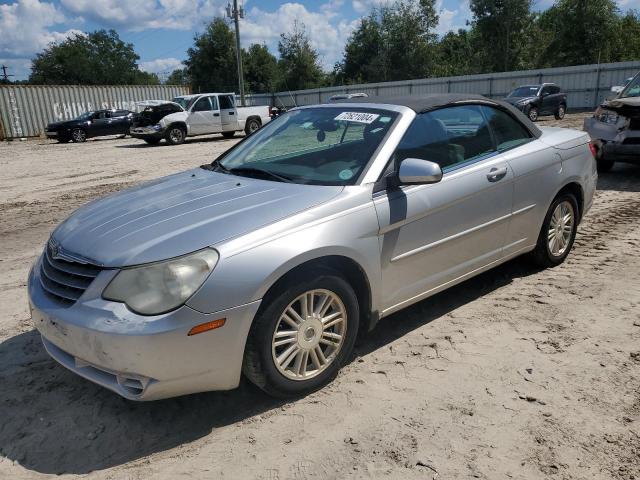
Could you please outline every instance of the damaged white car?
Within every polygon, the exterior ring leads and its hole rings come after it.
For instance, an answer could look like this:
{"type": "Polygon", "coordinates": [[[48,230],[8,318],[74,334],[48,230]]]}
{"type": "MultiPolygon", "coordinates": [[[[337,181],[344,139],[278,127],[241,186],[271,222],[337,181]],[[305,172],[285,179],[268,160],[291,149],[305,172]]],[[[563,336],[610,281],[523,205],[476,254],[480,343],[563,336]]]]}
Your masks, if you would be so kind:
{"type": "Polygon", "coordinates": [[[621,162],[640,164],[640,73],[633,78],[615,98],[604,102],[595,112],[593,116],[584,120],[584,129],[591,137],[597,153],[597,162],[598,170],[602,172],[610,170],[616,161],[621,162]]]}

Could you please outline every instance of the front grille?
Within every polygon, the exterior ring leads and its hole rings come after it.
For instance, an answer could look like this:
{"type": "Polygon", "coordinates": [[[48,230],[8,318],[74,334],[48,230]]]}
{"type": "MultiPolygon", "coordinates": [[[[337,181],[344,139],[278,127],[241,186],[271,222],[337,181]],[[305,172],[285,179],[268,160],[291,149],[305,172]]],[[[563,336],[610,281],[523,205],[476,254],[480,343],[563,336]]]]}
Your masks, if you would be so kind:
{"type": "Polygon", "coordinates": [[[42,261],[40,273],[40,279],[42,287],[48,296],[63,306],[67,307],[73,305],[89,286],[102,269],[92,265],[56,258],[54,259],[49,245],[45,249],[42,261]]]}

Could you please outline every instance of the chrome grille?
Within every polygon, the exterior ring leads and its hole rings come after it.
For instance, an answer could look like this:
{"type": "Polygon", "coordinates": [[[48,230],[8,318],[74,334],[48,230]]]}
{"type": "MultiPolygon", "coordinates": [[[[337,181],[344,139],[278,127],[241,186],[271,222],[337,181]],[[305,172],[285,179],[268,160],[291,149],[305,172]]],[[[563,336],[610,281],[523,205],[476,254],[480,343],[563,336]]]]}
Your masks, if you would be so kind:
{"type": "Polygon", "coordinates": [[[40,272],[40,280],[42,287],[48,296],[63,306],[67,307],[73,305],[77,300],[85,291],[101,270],[100,268],[92,265],[66,260],[59,258],[54,258],[51,245],[47,245],[44,252],[40,272]]]}

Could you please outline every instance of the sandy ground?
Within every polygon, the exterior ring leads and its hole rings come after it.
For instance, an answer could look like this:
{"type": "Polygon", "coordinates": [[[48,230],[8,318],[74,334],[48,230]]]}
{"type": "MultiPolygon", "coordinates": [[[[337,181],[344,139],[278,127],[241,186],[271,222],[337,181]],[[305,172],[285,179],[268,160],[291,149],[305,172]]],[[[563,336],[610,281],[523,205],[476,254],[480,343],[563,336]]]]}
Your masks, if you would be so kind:
{"type": "MultiPolygon", "coordinates": [[[[580,228],[574,250],[563,266],[540,272],[520,258],[385,319],[357,348],[353,359],[329,387],[298,401],[286,403],[269,398],[247,383],[232,392],[200,394],[176,399],[142,404],[129,402],[70,373],[47,357],[29,320],[25,284],[28,270],[54,226],[75,208],[93,198],[147,180],[205,163],[235,142],[211,137],[174,147],[148,147],[135,140],[108,139],[61,146],[44,140],[0,144],[0,409],[0,478],[19,479],[57,475],[112,479],[182,478],[303,479],[311,478],[492,479],[640,479],[640,168],[622,165],[601,176],[595,204],[580,228]]],[[[581,126],[581,114],[560,122],[564,126],[581,126]]]]}

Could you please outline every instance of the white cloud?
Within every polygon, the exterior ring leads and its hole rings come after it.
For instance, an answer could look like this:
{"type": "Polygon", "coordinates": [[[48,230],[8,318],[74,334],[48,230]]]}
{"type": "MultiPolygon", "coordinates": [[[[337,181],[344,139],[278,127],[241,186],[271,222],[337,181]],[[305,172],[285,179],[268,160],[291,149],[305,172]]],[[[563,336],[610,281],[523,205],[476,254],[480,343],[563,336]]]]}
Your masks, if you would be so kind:
{"type": "Polygon", "coordinates": [[[164,58],[156,59],[151,61],[139,62],[139,68],[140,70],[152,73],[170,73],[176,69],[183,68],[184,66],[181,60],[171,57],[173,58],[164,58]]]}
{"type": "Polygon", "coordinates": [[[453,10],[450,10],[444,7],[443,0],[437,0],[435,7],[439,17],[439,23],[436,29],[437,34],[442,35],[452,30],[455,31],[462,28],[466,28],[466,20],[471,17],[471,13],[469,5],[469,0],[464,0],[460,3],[459,7],[453,10]]]}
{"type": "Polygon", "coordinates": [[[355,12],[359,14],[364,14],[368,12],[373,8],[375,8],[392,3],[392,0],[352,0],[352,6],[355,12]]]}
{"type": "Polygon", "coordinates": [[[186,30],[203,25],[208,20],[217,15],[222,15],[226,4],[225,0],[73,0],[61,0],[61,4],[69,11],[75,14],[92,20],[106,26],[114,26],[136,31],[152,28],[161,28],[179,30],[186,30]]]}
{"type": "Polygon", "coordinates": [[[49,43],[60,41],[75,33],[82,33],[78,30],[55,31],[50,28],[65,22],[66,18],[58,8],[51,3],[41,2],[37,0],[20,0],[10,4],[0,5],[0,53],[0,57],[6,57],[19,59],[30,56],[46,47],[49,43]]]}
{"type": "Polygon", "coordinates": [[[358,25],[359,19],[351,21],[341,20],[334,22],[330,20],[335,16],[325,14],[326,8],[339,8],[338,3],[328,7],[325,2],[320,12],[309,11],[304,5],[298,3],[285,3],[273,12],[266,12],[254,7],[249,11],[245,19],[241,24],[241,39],[244,47],[254,43],[265,43],[272,52],[277,52],[277,45],[281,33],[288,33],[292,31],[295,21],[303,23],[311,44],[319,53],[322,66],[326,69],[331,69],[336,61],[341,59],[345,42],[351,33],[358,25]]]}

